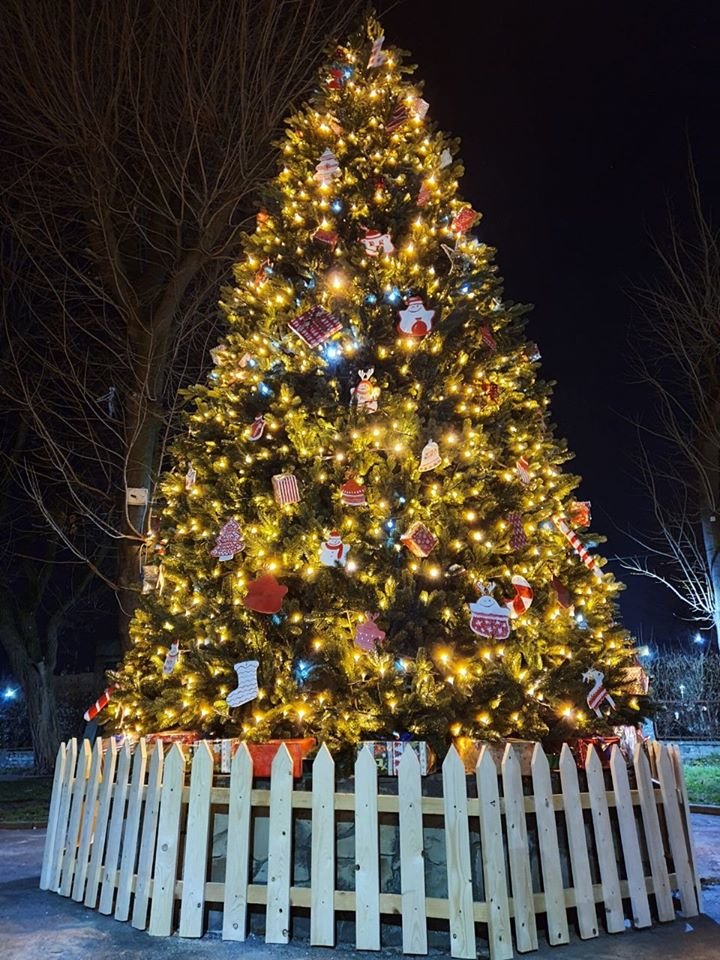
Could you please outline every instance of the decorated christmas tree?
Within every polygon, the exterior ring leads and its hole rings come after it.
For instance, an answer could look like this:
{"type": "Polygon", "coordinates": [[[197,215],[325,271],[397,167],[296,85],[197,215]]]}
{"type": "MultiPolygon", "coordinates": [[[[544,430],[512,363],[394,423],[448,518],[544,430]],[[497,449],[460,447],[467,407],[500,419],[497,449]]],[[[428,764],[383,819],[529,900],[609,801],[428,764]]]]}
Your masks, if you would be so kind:
{"type": "Polygon", "coordinates": [[[589,505],[573,498],[579,479],[562,469],[571,456],[548,422],[549,386],[538,379],[539,349],[523,337],[525,308],[505,300],[492,249],[475,235],[480,215],[458,193],[457,144],[435,129],[420,85],[398,50],[384,46],[380,26],[374,20],[333,53],[311,104],[289,119],[279,165],[222,303],[228,326],[207,382],[192,389],[186,427],[173,452],[175,468],[160,483],[161,525],[147,547],[161,565],[157,591],[144,599],[132,626],[133,647],[110,680],[115,688],[109,708],[119,726],[139,733],[174,728],[253,739],[314,735],[337,747],[405,734],[442,748],[456,734],[479,738],[585,734],[639,721],[644,703],[630,675],[634,652],[617,616],[618,583],[589,549],[601,541],[590,529],[589,505]]]}

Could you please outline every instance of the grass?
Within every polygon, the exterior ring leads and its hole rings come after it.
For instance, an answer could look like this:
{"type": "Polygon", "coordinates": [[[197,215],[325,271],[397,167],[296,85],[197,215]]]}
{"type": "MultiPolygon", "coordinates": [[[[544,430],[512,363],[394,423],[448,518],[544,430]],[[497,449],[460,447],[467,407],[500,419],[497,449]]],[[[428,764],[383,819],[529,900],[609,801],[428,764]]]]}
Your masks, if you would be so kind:
{"type": "Polygon", "coordinates": [[[47,819],[52,787],[52,778],[46,777],[27,777],[22,779],[0,780],[0,824],[28,822],[46,823],[47,819]]]}
{"type": "Polygon", "coordinates": [[[684,769],[689,799],[692,803],[711,804],[720,805],[720,753],[714,753],[702,758],[685,762],[684,769]]]}

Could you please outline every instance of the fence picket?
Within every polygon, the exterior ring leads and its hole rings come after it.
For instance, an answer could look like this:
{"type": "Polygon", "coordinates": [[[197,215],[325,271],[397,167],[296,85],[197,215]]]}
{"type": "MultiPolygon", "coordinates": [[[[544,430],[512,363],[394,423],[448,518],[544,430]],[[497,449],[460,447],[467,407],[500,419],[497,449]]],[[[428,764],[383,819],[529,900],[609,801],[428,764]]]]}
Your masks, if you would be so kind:
{"type": "Polygon", "coordinates": [[[485,896],[488,907],[488,940],[491,960],[512,960],[513,954],[510,923],[507,882],[498,785],[498,773],[489,748],[483,745],[476,768],[477,787],[478,791],[481,846],[485,896]]]}
{"type": "Polygon", "coordinates": [[[589,746],[585,765],[598,861],[608,933],[624,932],[624,919],[619,877],[602,767],[599,757],[593,746],[589,746]]]}
{"type": "Polygon", "coordinates": [[[686,842],[678,799],[673,768],[668,748],[658,745],[659,749],[656,748],[656,757],[669,843],[679,890],[682,910],[686,917],[696,916],[698,912],[695,884],[690,856],[686,842]]]}
{"type": "Polygon", "coordinates": [[[538,949],[535,914],[523,796],[523,786],[519,761],[513,748],[509,743],[505,749],[501,766],[505,807],[507,841],[513,898],[516,946],[520,953],[538,949]]]}
{"type": "Polygon", "coordinates": [[[115,740],[111,737],[104,755],[102,771],[102,780],[93,840],[84,901],[84,905],[90,908],[96,907],[99,886],[101,878],[103,859],[117,758],[117,749],[115,740]]]}
{"type": "Polygon", "coordinates": [[[660,826],[655,793],[652,781],[650,765],[644,747],[639,743],[634,750],[634,767],[649,861],[650,865],[657,912],[659,920],[664,922],[675,920],[675,912],[664,851],[663,836],[660,826]]]}
{"type": "Polygon", "coordinates": [[[77,761],[77,740],[72,737],[67,746],[65,761],[65,770],[61,788],[61,795],[58,807],[58,819],[57,826],[49,870],[49,884],[48,889],[59,892],[60,883],[65,844],[67,836],[71,801],[77,761]]]}
{"type": "Polygon", "coordinates": [[[531,763],[531,769],[542,873],[549,941],[552,946],[569,942],[569,932],[565,902],[555,813],[549,764],[541,746],[538,742],[534,747],[531,763]]]}
{"type": "Polygon", "coordinates": [[[563,799],[563,807],[566,826],[579,932],[581,939],[587,939],[598,936],[599,931],[590,869],[585,826],[580,796],[578,774],[575,759],[568,745],[564,743],[561,750],[559,766],[563,799]]]}
{"type": "Polygon", "coordinates": [[[161,801],[158,822],[150,918],[148,933],[152,936],[171,936],[174,908],[174,896],[179,850],[183,791],[185,771],[185,757],[179,744],[175,742],[165,759],[161,801]]]}
{"type": "Polygon", "coordinates": [[[380,950],[379,851],[378,809],[377,798],[377,766],[368,746],[360,750],[355,763],[355,857],[356,861],[355,896],[356,950],[380,950]]]}
{"type": "Polygon", "coordinates": [[[425,894],[425,865],[423,853],[423,829],[420,768],[418,759],[413,749],[406,749],[401,756],[398,771],[399,827],[401,882],[402,937],[402,953],[423,954],[428,953],[425,894]]]}
{"type": "Polygon", "coordinates": [[[625,866],[629,892],[633,913],[633,924],[639,928],[646,927],[652,924],[643,866],[641,856],[634,808],[632,802],[625,758],[616,744],[612,750],[610,767],[616,804],[616,808],[620,832],[621,845],[625,866]]]}
{"type": "Polygon", "coordinates": [[[164,750],[161,740],[154,742],[150,764],[147,787],[144,803],[141,837],[131,923],[134,928],[144,930],[147,923],[147,917],[150,883],[153,871],[156,836],[158,820],[163,772],[164,750]]]}
{"type": "Polygon", "coordinates": [[[97,796],[101,777],[102,755],[102,741],[98,738],[92,753],[92,762],[89,777],[86,788],[85,805],[80,835],[75,873],[72,889],[72,899],[79,902],[83,900],[90,858],[90,851],[96,816],[97,796]]]}
{"type": "Polygon", "coordinates": [[[268,869],[266,927],[266,943],[289,943],[290,923],[290,893],[292,850],[292,805],[293,771],[292,759],[286,746],[282,744],[273,760],[271,771],[271,791],[269,825],[268,869]]]}
{"type": "Polygon", "coordinates": [[[56,758],[50,807],[48,817],[48,824],[41,868],[40,890],[48,890],[51,886],[53,867],[53,859],[60,816],[63,786],[65,776],[67,748],[64,742],[59,745],[56,758]]]}
{"type": "Polygon", "coordinates": [[[312,774],[312,823],[311,846],[311,915],[310,939],[311,945],[334,946],[335,936],[334,894],[335,884],[335,815],[334,811],[335,765],[326,745],[322,744],[313,763],[312,774]]]}
{"type": "Polygon", "coordinates": [[[698,909],[701,913],[703,909],[702,900],[702,888],[696,865],[694,839],[687,788],[684,776],[682,757],[678,746],[671,745],[666,748],[669,750],[678,793],[681,804],[682,818],[685,829],[686,842],[689,853],[696,893],[698,909]]]}
{"type": "Polygon", "coordinates": [[[454,746],[451,746],[442,765],[446,856],[448,884],[448,902],[451,956],[468,960],[475,960],[477,953],[475,937],[467,796],[464,766],[454,746]]]}
{"type": "Polygon", "coordinates": [[[121,749],[117,767],[116,781],[112,796],[113,801],[107,837],[107,844],[102,874],[102,882],[98,909],[101,914],[110,914],[113,910],[113,904],[118,876],[118,864],[125,820],[125,811],[129,780],[131,757],[129,744],[126,740],[121,749]]]}
{"type": "Polygon", "coordinates": [[[253,763],[247,745],[241,743],[232,760],[228,816],[223,923],[222,938],[226,940],[245,941],[247,932],[247,920],[252,794],[253,763]]]}
{"type": "Polygon", "coordinates": [[[211,792],[213,775],[213,757],[207,742],[202,740],[198,745],[192,762],[183,868],[182,872],[183,882],[179,928],[179,937],[202,937],[210,819],[211,792]]]}
{"type": "Polygon", "coordinates": [[[92,752],[90,742],[84,739],[78,752],[75,779],[73,785],[69,820],[62,865],[62,870],[60,886],[60,895],[67,897],[71,895],[85,796],[90,769],[92,752]]]}
{"type": "Polygon", "coordinates": [[[123,837],[120,870],[117,888],[117,896],[114,916],[116,920],[127,921],[130,914],[130,902],[138,845],[140,821],[145,780],[147,757],[146,739],[141,738],[136,746],[133,759],[131,783],[128,800],[127,815],[123,837]]]}

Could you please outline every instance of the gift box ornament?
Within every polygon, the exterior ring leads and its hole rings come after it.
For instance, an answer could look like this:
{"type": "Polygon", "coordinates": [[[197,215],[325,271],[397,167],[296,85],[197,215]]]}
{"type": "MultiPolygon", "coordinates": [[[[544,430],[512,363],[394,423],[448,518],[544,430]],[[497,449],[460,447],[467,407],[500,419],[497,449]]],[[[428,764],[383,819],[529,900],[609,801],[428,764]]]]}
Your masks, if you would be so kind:
{"type": "Polygon", "coordinates": [[[387,61],[387,53],[382,49],[384,41],[384,35],[381,34],[373,40],[370,55],[368,62],[368,68],[376,68],[381,66],[387,61]]]}
{"type": "Polygon", "coordinates": [[[316,305],[289,321],[288,327],[295,333],[311,348],[319,346],[342,329],[342,322],[320,306],[316,305]]]}
{"type": "Polygon", "coordinates": [[[339,235],[337,232],[321,228],[317,228],[312,235],[312,240],[328,247],[333,251],[339,241],[339,235]]]}
{"type": "Polygon", "coordinates": [[[347,506],[360,507],[367,505],[367,501],[364,486],[356,481],[352,476],[341,486],[341,499],[343,504],[347,506]]]}
{"type": "Polygon", "coordinates": [[[458,234],[462,234],[471,228],[478,218],[478,214],[470,207],[466,206],[459,211],[452,220],[451,229],[458,234]]]}
{"type": "Polygon", "coordinates": [[[480,586],[481,594],[479,599],[468,605],[470,613],[470,627],[473,632],[480,636],[491,639],[504,640],[510,636],[510,612],[507,606],[499,604],[492,595],[496,585],[492,583],[480,586]]]}
{"type": "Polygon", "coordinates": [[[272,477],[272,483],[274,496],[278,505],[289,505],[300,502],[300,497],[297,479],[294,474],[279,474],[272,477]]]}
{"type": "Polygon", "coordinates": [[[528,460],[523,456],[518,459],[516,463],[516,472],[519,478],[524,485],[528,485],[531,481],[530,465],[528,460]]]}
{"type": "Polygon", "coordinates": [[[589,527],[591,522],[591,501],[574,501],[569,505],[568,512],[568,516],[571,523],[574,527],[583,529],[589,527]]]}
{"type": "Polygon", "coordinates": [[[391,741],[364,741],[358,744],[358,754],[362,749],[369,748],[374,758],[380,774],[388,776],[398,776],[400,762],[405,750],[412,750],[416,755],[419,762],[421,775],[426,775],[432,772],[437,759],[426,741],[396,740],[391,741]]]}
{"type": "Polygon", "coordinates": [[[435,311],[426,308],[421,297],[417,296],[410,296],[407,301],[407,306],[398,313],[399,318],[397,328],[399,332],[405,334],[419,338],[425,337],[432,330],[435,311]]]}
{"type": "Polygon", "coordinates": [[[415,521],[401,537],[400,542],[415,556],[421,558],[427,557],[432,551],[438,543],[437,537],[420,521],[415,521]]]}
{"type": "Polygon", "coordinates": [[[385,129],[388,133],[392,133],[399,129],[409,118],[410,115],[407,106],[403,103],[398,103],[393,110],[385,125],[385,129]]]}

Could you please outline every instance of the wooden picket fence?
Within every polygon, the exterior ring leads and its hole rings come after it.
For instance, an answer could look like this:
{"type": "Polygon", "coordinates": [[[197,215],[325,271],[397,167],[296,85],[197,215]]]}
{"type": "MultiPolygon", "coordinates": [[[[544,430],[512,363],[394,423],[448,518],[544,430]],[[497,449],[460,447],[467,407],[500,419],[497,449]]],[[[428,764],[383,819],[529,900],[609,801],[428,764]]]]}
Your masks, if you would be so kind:
{"type": "Polygon", "coordinates": [[[478,937],[486,939],[492,960],[513,957],[513,943],[520,953],[537,949],[539,929],[552,946],[568,943],[573,925],[582,939],[598,935],[675,919],[675,890],[684,916],[695,916],[700,908],[700,888],[694,861],[688,802],[679,752],[668,746],[637,747],[631,771],[616,746],[607,772],[594,750],[589,750],[583,775],[566,745],[555,776],[538,744],[525,779],[516,750],[506,747],[499,771],[488,748],[482,751],[472,779],[452,747],[442,766],[442,796],[425,796],[417,756],[407,749],[400,762],[396,796],[378,790],[377,768],[369,749],[358,754],[352,792],[337,791],[334,760],[324,745],[313,762],[311,790],[294,789],[291,757],[283,745],[273,761],[270,789],[253,788],[252,758],[243,744],[233,758],[229,786],[216,786],[212,754],[205,743],[196,750],[186,785],[186,758],[177,743],[167,754],[158,742],[149,756],[143,739],[131,754],[127,743],[119,751],[112,741],[62,744],[58,754],[40,886],[159,936],[201,937],[207,928],[207,908],[222,910],[222,939],[241,941],[247,938],[249,911],[264,910],[265,941],[287,943],[295,913],[310,911],[310,944],[334,946],[338,919],[353,918],[357,949],[380,950],[383,917],[401,921],[403,954],[427,954],[429,929],[444,929],[451,957],[477,958],[478,937]],[[428,821],[444,823],[447,897],[426,896],[424,829],[428,821]],[[378,824],[398,821],[400,875],[399,892],[381,892],[378,824]],[[355,821],[354,890],[336,889],[336,816],[355,821]],[[293,885],[293,816],[303,810],[311,822],[310,886],[293,885]],[[223,883],[207,879],[212,817],[219,810],[227,815],[227,856],[223,883]],[[266,883],[251,882],[253,818],[270,810],[266,883]],[[479,837],[481,881],[471,875],[471,832],[479,837]],[[532,851],[539,850],[539,866],[533,883],[532,851]]]}

